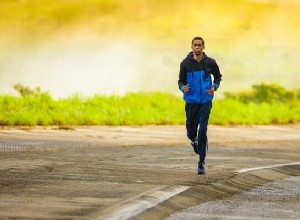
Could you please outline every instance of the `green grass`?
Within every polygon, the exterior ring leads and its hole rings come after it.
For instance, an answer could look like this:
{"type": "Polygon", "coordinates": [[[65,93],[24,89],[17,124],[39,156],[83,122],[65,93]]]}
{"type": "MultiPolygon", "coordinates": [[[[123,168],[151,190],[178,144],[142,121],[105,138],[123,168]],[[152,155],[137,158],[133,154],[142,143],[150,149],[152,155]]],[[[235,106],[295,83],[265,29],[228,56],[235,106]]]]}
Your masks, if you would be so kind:
{"type": "Polygon", "coordinates": [[[76,96],[65,99],[55,100],[48,95],[19,97],[5,96],[0,96],[0,124],[9,126],[20,125],[36,126],[39,125],[45,126],[56,125],[128,125],[165,124],[179,124],[183,123],[183,102],[177,97],[164,93],[130,93],[122,97],[118,96],[96,96],[86,99],[76,96]]]}
{"type": "Polygon", "coordinates": [[[287,103],[274,102],[270,103],[265,102],[261,103],[256,103],[252,102],[246,103],[231,99],[215,101],[211,117],[211,123],[221,125],[246,125],[263,124],[267,125],[272,124],[295,124],[300,122],[300,114],[299,105],[291,102],[287,103]]]}
{"type": "MultiPolygon", "coordinates": [[[[5,95],[0,95],[0,125],[5,126],[46,126],[93,125],[175,125],[185,124],[184,102],[181,97],[176,96],[166,93],[160,92],[146,93],[148,92],[136,93],[129,93],[123,96],[96,96],[88,98],[83,98],[79,96],[75,96],[64,99],[54,100],[48,93],[42,92],[39,88],[31,91],[28,87],[24,87],[20,86],[16,87],[22,96],[18,97],[5,95]]],[[[215,99],[213,103],[213,107],[210,119],[210,124],[225,125],[279,124],[292,124],[300,122],[300,108],[299,104],[300,90],[289,91],[278,85],[271,84],[271,85],[262,84],[260,85],[254,85],[251,91],[234,93],[225,93],[225,98],[220,100],[215,99]]]]}

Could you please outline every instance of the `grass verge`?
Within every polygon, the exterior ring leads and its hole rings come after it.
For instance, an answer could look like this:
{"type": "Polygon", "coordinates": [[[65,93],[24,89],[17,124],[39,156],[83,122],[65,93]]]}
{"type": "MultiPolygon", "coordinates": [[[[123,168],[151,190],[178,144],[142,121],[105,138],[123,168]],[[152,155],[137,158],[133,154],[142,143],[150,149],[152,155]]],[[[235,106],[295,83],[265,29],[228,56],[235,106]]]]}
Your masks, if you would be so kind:
{"type": "MultiPolygon", "coordinates": [[[[45,126],[80,125],[149,125],[153,124],[158,125],[179,125],[185,123],[184,102],[181,97],[161,92],[153,92],[129,93],[123,96],[102,96],[98,95],[88,98],[83,98],[78,95],[63,99],[55,100],[47,93],[43,92],[39,89],[33,90],[20,86],[14,87],[19,91],[22,96],[18,97],[5,95],[0,95],[0,125],[5,126],[45,126]]],[[[282,87],[275,84],[268,85],[263,84],[259,85],[254,85],[251,91],[234,93],[225,93],[225,98],[213,100],[213,106],[209,124],[226,125],[278,124],[294,124],[300,122],[300,113],[299,102],[300,90],[288,91],[282,87]]]]}

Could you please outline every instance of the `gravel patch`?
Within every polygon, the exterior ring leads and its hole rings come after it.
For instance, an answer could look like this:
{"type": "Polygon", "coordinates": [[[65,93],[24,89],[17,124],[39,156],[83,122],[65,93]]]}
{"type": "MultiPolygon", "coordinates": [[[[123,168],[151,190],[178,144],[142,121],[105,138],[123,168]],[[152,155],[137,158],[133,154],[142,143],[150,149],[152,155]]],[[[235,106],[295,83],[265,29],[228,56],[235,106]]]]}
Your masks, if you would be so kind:
{"type": "Polygon", "coordinates": [[[286,179],[272,182],[253,189],[249,191],[233,196],[228,199],[224,200],[207,202],[197,206],[195,206],[173,214],[167,219],[172,220],[184,219],[189,220],[203,219],[207,220],[228,219],[299,219],[300,213],[300,176],[294,176],[286,179]]]}

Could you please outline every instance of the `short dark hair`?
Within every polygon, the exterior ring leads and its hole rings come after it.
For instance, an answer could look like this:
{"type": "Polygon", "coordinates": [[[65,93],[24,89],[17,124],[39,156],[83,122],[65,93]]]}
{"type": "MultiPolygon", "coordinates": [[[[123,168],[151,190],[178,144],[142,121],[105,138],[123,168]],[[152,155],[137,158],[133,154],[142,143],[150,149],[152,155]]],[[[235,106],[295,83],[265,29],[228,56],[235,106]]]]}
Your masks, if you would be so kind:
{"type": "Polygon", "coordinates": [[[205,44],[204,39],[202,37],[196,36],[198,37],[194,37],[192,40],[192,46],[194,41],[195,40],[201,40],[203,44],[204,47],[205,44]]]}

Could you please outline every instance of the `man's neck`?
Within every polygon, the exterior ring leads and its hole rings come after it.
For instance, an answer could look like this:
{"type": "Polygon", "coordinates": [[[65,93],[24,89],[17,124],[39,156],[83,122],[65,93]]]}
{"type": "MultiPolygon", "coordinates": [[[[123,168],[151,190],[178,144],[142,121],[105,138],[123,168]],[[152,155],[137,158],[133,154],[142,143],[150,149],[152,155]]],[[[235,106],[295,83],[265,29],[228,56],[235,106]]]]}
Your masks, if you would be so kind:
{"type": "Polygon", "coordinates": [[[194,59],[199,62],[202,60],[203,54],[204,53],[199,54],[199,55],[194,53],[193,56],[194,59]]]}

